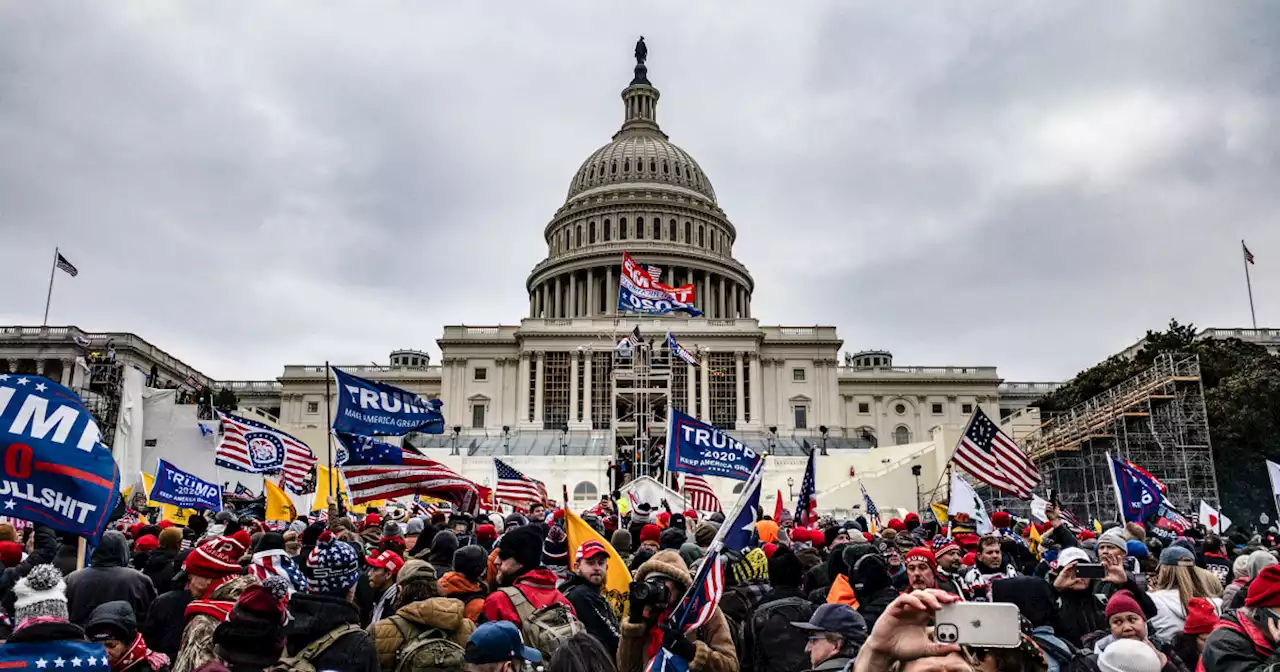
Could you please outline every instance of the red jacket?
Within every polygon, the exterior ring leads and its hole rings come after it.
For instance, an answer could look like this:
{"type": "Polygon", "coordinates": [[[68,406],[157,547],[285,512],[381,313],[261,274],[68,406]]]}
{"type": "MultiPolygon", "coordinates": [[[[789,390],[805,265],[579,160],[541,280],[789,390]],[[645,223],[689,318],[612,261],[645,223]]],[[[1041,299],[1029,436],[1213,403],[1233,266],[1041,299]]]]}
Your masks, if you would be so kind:
{"type": "MultiPolygon", "coordinates": [[[[516,579],[513,586],[519,589],[535,610],[556,603],[566,604],[572,612],[572,606],[565,596],[556,589],[557,577],[550,569],[540,568],[526,573],[516,579]]],[[[495,590],[485,598],[483,611],[486,621],[509,621],[520,626],[520,619],[509,597],[499,590],[495,590]]]]}

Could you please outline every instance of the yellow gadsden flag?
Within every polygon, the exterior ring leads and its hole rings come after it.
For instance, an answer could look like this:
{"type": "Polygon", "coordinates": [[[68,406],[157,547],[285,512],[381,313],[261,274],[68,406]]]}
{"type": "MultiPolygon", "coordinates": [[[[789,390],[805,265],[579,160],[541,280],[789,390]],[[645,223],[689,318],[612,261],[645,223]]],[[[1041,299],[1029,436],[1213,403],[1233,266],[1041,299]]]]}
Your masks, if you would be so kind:
{"type": "Polygon", "coordinates": [[[585,541],[596,540],[603,544],[609,554],[609,559],[606,577],[601,593],[621,620],[625,618],[629,594],[629,587],[632,577],[621,557],[613,546],[607,540],[588,525],[577,514],[564,508],[568,548],[571,560],[571,568],[576,568],[576,552],[585,541]]]}
{"type": "Polygon", "coordinates": [[[266,502],[266,509],[265,516],[266,520],[292,522],[297,516],[297,510],[290,497],[280,486],[269,480],[264,480],[264,491],[266,502]]]}
{"type": "Polygon", "coordinates": [[[938,523],[944,525],[948,523],[948,508],[946,505],[934,502],[930,502],[929,506],[930,506],[938,523]]]}

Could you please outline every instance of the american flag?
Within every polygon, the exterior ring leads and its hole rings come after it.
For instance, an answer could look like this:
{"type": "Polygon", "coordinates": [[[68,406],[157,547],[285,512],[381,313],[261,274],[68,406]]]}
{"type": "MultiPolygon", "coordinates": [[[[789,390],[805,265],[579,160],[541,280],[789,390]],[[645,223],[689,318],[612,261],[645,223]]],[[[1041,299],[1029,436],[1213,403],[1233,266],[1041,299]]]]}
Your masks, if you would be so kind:
{"type": "Polygon", "coordinates": [[[795,515],[796,525],[807,526],[815,524],[817,520],[816,509],[817,505],[816,496],[815,470],[816,466],[816,451],[811,449],[805,473],[802,482],[795,515]]]}
{"type": "Polygon", "coordinates": [[[342,467],[353,504],[380,499],[389,499],[407,495],[426,494],[459,503],[461,509],[468,509],[478,495],[478,489],[475,483],[461,476],[444,465],[403,448],[401,462],[394,464],[365,464],[342,467]]]}
{"type": "Polygon", "coordinates": [[[680,632],[686,632],[697,628],[709,621],[723,596],[724,588],[724,573],[721,553],[717,551],[708,561],[704,561],[689,590],[673,610],[671,620],[678,627],[680,632]]]}
{"type": "Polygon", "coordinates": [[[74,277],[78,275],[78,269],[67,260],[64,256],[57,252],[56,267],[63,270],[71,276],[74,277]]]}
{"type": "Polygon", "coordinates": [[[655,283],[661,283],[662,270],[660,267],[652,265],[646,265],[645,269],[647,273],[653,281],[655,283]]]}
{"type": "Polygon", "coordinates": [[[538,480],[530,478],[499,459],[494,458],[497,479],[496,500],[512,504],[525,503],[529,504],[538,503],[545,503],[548,495],[544,484],[538,480]]]}
{"type": "Polygon", "coordinates": [[[1253,254],[1247,247],[1242,240],[1242,248],[1245,260],[1249,264],[1255,264],[1255,259],[1253,254]]]}
{"type": "Polygon", "coordinates": [[[1030,499],[1032,490],[1041,480],[1040,474],[1029,458],[1010,437],[1000,430],[979,406],[976,410],[956,448],[952,459],[977,479],[995,488],[1015,495],[1022,499],[1030,499]]]}
{"type": "Polygon", "coordinates": [[[873,523],[878,529],[881,525],[878,509],[866,490],[865,484],[859,483],[864,500],[865,510],[869,521],[873,523]]]}
{"type": "Polygon", "coordinates": [[[683,492],[689,507],[700,512],[712,513],[723,511],[721,503],[706,479],[697,475],[688,474],[684,477],[683,492]]]}
{"type": "Polygon", "coordinates": [[[215,453],[215,462],[219,466],[250,473],[268,473],[283,472],[283,485],[293,493],[301,493],[308,473],[316,463],[316,457],[305,443],[279,430],[262,423],[228,413],[220,413],[222,435],[215,453]],[[255,454],[259,455],[259,459],[254,459],[255,454]]]}

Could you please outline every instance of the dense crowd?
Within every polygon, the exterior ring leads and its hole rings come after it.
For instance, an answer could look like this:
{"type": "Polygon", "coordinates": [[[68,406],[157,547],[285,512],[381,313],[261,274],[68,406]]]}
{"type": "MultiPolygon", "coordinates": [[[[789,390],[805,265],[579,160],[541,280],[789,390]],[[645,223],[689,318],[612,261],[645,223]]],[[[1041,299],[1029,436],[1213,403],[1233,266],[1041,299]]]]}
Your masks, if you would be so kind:
{"type": "Polygon", "coordinates": [[[562,513],[536,505],[526,513],[413,515],[399,506],[347,516],[334,505],[320,516],[268,523],[228,511],[191,518],[185,526],[141,521],[105,533],[82,569],[78,542],[38,525],[22,531],[0,522],[1,659],[15,645],[65,641],[102,642],[114,671],[331,670],[358,672],[461,669],[494,672],[540,667],[556,672],[640,672],[671,653],[696,672],[955,670],[1063,672],[1239,672],[1280,663],[1280,573],[1274,540],[1238,531],[1222,537],[1193,528],[1177,535],[1136,524],[1103,524],[1101,531],[1073,529],[1050,504],[1047,523],[1031,523],[997,511],[984,535],[962,520],[943,526],[912,513],[878,528],[869,521],[822,518],[809,528],[760,516],[747,548],[723,550],[723,595],[705,623],[683,633],[668,619],[704,561],[725,517],[637,505],[621,516],[609,496],[582,517],[599,535],[570,549],[562,513]],[[945,645],[932,638],[932,615],[946,604],[960,601],[1010,603],[1020,612],[1020,645],[1011,649],[945,645]],[[622,562],[631,578],[629,599],[606,588],[611,563],[622,562]]]}

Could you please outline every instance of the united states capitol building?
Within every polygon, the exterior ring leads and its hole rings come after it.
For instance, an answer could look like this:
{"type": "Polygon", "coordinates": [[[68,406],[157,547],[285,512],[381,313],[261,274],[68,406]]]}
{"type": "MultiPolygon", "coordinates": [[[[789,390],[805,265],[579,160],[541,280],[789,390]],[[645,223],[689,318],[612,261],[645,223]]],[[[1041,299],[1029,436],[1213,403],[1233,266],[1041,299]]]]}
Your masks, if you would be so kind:
{"type": "MultiPolygon", "coordinates": [[[[903,366],[886,350],[847,348],[834,326],[762,324],[752,303],[756,283],[746,264],[733,256],[739,232],[717,198],[711,179],[690,153],[671,142],[658,123],[659,91],[649,79],[646,64],[639,61],[622,93],[622,125],[606,144],[589,153],[569,182],[565,201],[545,225],[546,256],[530,270],[524,287],[529,313],[508,324],[447,326],[437,342],[439,361],[420,349],[396,350],[384,366],[334,364],[353,374],[387,382],[444,402],[447,434],[407,436],[408,442],[480,483],[492,481],[493,456],[544,482],[554,498],[565,488],[576,503],[585,503],[659,461],[668,408],[677,408],[717,426],[769,456],[764,489],[770,503],[776,490],[794,502],[809,448],[817,451],[819,506],[856,511],[863,483],[881,507],[916,508],[919,492],[933,489],[968,417],[978,407],[994,418],[1008,417],[1058,385],[1050,382],[1006,382],[992,365],[903,366]],[[643,315],[618,312],[619,268],[624,251],[670,286],[692,285],[701,317],[643,315]],[[701,360],[697,367],[671,357],[664,343],[667,331],[701,360]],[[638,326],[644,343],[628,352],[618,344],[638,326]]],[[[0,327],[0,370],[40,373],[82,389],[94,385],[108,398],[110,367],[143,371],[152,387],[196,384],[234,390],[242,411],[273,423],[308,443],[323,463],[326,459],[326,376],[324,364],[286,364],[275,381],[218,381],[131,333],[89,333],[74,327],[0,327]]],[[[733,495],[734,481],[713,483],[725,501],[733,495]]]]}

